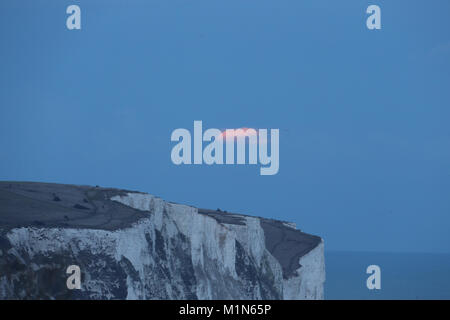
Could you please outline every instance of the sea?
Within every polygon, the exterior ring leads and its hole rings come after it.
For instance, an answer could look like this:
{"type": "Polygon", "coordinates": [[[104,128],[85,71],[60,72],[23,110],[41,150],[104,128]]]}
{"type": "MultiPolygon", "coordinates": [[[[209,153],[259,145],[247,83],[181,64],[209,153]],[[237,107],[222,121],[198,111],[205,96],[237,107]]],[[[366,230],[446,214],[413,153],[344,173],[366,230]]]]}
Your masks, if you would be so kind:
{"type": "Polygon", "coordinates": [[[450,299],[450,254],[424,253],[353,252],[339,251],[327,251],[325,255],[326,274],[325,291],[325,299],[335,300],[340,299],[355,299],[359,300],[376,299],[400,300],[411,299],[434,299],[443,300],[450,299]],[[367,280],[370,275],[366,273],[367,267],[371,265],[377,265],[380,269],[380,289],[367,289],[367,280]]]}

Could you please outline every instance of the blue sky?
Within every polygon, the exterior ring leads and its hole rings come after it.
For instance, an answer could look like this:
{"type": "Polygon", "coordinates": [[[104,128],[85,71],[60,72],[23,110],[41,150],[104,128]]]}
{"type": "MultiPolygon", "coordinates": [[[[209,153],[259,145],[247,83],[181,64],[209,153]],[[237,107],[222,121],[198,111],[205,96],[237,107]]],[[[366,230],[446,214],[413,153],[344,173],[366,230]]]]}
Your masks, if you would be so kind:
{"type": "Polygon", "coordinates": [[[270,1],[266,0],[230,1],[204,0],[184,1],[98,1],[17,1],[5,0],[0,2],[0,179],[99,185],[145,191],[172,201],[293,221],[303,230],[323,236],[328,250],[450,252],[450,30],[450,1],[270,1]],[[202,120],[205,128],[228,128],[247,127],[280,129],[280,172],[274,176],[259,176],[259,166],[175,166],[170,160],[171,132],[177,128],[192,129],[194,120],[202,120]],[[367,30],[365,10],[370,3],[380,5],[382,12],[382,30],[367,30]],[[69,31],[66,27],[66,7],[72,4],[80,5],[82,13],[82,30],[69,31]]]}

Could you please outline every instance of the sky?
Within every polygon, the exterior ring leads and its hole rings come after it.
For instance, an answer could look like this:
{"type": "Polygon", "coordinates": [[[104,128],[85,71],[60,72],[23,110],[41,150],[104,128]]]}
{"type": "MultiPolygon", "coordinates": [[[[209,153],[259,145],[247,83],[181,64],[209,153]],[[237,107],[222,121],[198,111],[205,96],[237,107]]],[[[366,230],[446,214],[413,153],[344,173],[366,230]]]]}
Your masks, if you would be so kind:
{"type": "Polygon", "coordinates": [[[0,180],[35,181],[104,186],[144,191],[175,202],[296,222],[298,229],[324,237],[326,250],[415,252],[450,252],[450,18],[450,2],[445,0],[415,1],[233,0],[109,1],[91,0],[1,0],[0,5],[0,180]],[[259,165],[174,165],[171,160],[171,132],[179,127],[193,131],[194,120],[202,120],[204,128],[276,128],[280,130],[280,167],[277,175],[260,176],[259,165]],[[73,3],[81,7],[81,30],[68,30],[66,8],[73,3]],[[366,9],[371,3],[381,7],[381,30],[368,30],[366,9]]]}

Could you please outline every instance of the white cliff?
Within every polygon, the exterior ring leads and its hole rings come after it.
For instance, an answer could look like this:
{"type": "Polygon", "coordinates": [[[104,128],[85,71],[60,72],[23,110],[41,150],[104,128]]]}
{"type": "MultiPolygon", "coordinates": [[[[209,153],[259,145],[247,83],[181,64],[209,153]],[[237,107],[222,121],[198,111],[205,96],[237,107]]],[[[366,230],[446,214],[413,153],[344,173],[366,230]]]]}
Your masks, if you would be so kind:
{"type": "MultiPolygon", "coordinates": [[[[61,204],[67,207],[76,207],[78,211],[71,211],[65,215],[64,223],[49,216],[38,225],[34,224],[4,228],[0,236],[0,298],[21,298],[146,299],[323,299],[323,286],[325,279],[323,241],[318,237],[307,235],[295,229],[292,224],[249,216],[202,210],[189,206],[171,203],[148,194],[110,189],[101,190],[85,187],[66,186],[63,193],[69,199],[61,204]],[[65,269],[70,265],[79,265],[82,273],[82,290],[67,290],[65,269]],[[85,210],[73,203],[78,191],[81,198],[75,203],[84,203],[85,210]],[[49,283],[36,290],[36,283],[42,284],[42,279],[50,279],[49,283]],[[117,221],[123,220],[129,222],[121,226],[117,221]]],[[[41,188],[40,198],[50,189],[53,195],[58,188],[53,186],[46,186],[41,188]]],[[[23,196],[27,189],[18,187],[13,193],[23,196]]],[[[9,202],[3,205],[9,211],[9,202]]]]}

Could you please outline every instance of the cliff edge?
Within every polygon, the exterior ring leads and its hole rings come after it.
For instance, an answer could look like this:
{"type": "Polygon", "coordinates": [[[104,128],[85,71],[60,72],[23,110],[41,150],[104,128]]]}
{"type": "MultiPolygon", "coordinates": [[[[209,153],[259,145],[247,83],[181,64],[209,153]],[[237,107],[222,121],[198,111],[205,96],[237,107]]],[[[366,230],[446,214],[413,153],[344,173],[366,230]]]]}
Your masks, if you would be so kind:
{"type": "Polygon", "coordinates": [[[303,233],[290,223],[240,214],[198,208],[168,202],[146,193],[109,188],[29,182],[0,182],[0,299],[323,299],[323,287],[325,276],[323,241],[320,237],[303,233]],[[81,271],[81,289],[68,290],[66,283],[69,276],[66,271],[69,265],[78,265],[81,271]]]}

